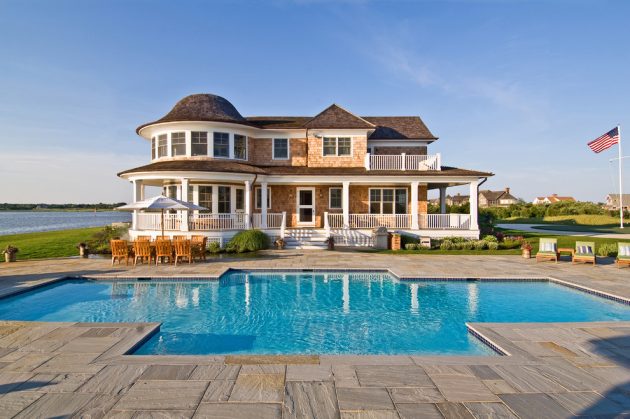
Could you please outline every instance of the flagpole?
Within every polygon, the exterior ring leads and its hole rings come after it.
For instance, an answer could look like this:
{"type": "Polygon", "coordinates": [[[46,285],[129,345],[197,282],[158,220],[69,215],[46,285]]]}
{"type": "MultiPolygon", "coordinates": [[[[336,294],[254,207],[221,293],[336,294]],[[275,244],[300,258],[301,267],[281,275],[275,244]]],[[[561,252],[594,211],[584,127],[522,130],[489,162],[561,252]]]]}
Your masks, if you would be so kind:
{"type": "Polygon", "coordinates": [[[622,162],[621,153],[621,125],[617,125],[617,134],[619,134],[619,143],[617,143],[617,149],[619,152],[619,224],[623,229],[623,185],[622,187],[623,182],[623,178],[621,174],[621,160],[622,162]]]}

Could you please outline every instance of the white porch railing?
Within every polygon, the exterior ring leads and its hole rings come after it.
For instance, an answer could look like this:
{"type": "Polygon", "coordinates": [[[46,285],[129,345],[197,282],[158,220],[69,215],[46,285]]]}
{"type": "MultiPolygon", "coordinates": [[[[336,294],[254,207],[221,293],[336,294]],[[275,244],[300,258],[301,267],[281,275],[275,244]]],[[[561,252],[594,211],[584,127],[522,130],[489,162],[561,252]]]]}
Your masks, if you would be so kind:
{"type": "Polygon", "coordinates": [[[419,225],[420,229],[437,229],[441,230],[446,229],[470,229],[470,214],[419,214],[419,225]]]}
{"type": "Polygon", "coordinates": [[[403,153],[399,155],[373,155],[367,152],[365,159],[365,166],[367,170],[403,170],[418,171],[441,170],[441,157],[440,153],[433,155],[407,155],[403,153]]]}
{"type": "MultiPolygon", "coordinates": [[[[354,229],[370,229],[383,226],[389,228],[412,229],[411,214],[349,214],[349,228],[354,229]]],[[[470,228],[470,214],[419,214],[419,228],[433,230],[462,229],[466,230],[470,228]]],[[[335,229],[344,228],[343,218],[343,214],[335,213],[328,213],[326,218],[325,229],[335,229]]]]}
{"type": "MultiPolygon", "coordinates": [[[[266,228],[273,229],[281,228],[282,223],[283,219],[283,213],[267,213],[267,224],[266,228]]],[[[262,213],[254,213],[252,218],[253,220],[253,227],[258,229],[262,228],[262,213]]]]}
{"type": "MultiPolygon", "coordinates": [[[[142,230],[162,230],[162,213],[145,213],[139,212],[137,215],[137,229],[142,230]]],[[[179,214],[164,214],[164,230],[166,231],[181,230],[181,219],[179,214]]]]}
{"type": "Polygon", "coordinates": [[[247,218],[245,213],[201,213],[199,214],[191,214],[189,217],[189,229],[192,231],[205,231],[228,230],[247,229],[247,218]]]}

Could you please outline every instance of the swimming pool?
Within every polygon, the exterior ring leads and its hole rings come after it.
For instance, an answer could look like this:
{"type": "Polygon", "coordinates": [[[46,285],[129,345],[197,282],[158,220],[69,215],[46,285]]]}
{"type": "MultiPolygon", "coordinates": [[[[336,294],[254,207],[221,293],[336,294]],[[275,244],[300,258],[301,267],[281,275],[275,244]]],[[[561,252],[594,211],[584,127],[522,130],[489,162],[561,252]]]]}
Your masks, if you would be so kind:
{"type": "Polygon", "coordinates": [[[135,354],[454,354],[481,355],[494,353],[466,330],[465,322],[560,322],[630,320],[630,306],[625,305],[549,282],[419,281],[400,281],[384,272],[248,272],[230,271],[218,280],[164,281],[111,281],[66,280],[0,300],[0,320],[15,320],[102,322],[162,322],[161,330],[137,350],[135,354]]]}

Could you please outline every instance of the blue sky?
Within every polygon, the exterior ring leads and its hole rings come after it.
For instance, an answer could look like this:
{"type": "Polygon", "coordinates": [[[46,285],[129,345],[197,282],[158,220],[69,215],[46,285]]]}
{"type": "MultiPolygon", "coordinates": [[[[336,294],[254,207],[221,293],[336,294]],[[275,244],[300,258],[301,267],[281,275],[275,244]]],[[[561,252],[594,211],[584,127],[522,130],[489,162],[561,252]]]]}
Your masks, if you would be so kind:
{"type": "MultiPolygon", "coordinates": [[[[440,140],[430,147],[430,152],[441,152],[446,165],[491,171],[497,174],[483,186],[495,189],[510,186],[514,194],[525,199],[553,193],[599,202],[617,187],[616,166],[609,163],[617,149],[594,155],[585,144],[620,122],[630,155],[630,24],[630,2],[601,0],[529,1],[280,1],[14,1],[0,0],[0,175],[4,180],[0,202],[106,202],[131,200],[131,186],[115,176],[118,171],[149,163],[149,145],[135,134],[136,126],[164,115],[181,96],[208,91],[228,98],[244,115],[313,115],[335,102],[360,115],[420,115],[440,140]]],[[[630,192],[630,172],[624,178],[630,192]]]]}

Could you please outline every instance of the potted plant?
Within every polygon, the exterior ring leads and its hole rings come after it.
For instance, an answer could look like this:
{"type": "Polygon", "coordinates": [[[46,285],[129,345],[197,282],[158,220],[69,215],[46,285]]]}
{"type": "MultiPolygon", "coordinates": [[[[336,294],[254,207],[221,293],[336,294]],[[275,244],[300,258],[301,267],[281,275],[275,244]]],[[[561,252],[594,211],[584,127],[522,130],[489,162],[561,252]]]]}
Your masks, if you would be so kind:
{"type": "Polygon", "coordinates": [[[277,249],[281,250],[285,248],[286,244],[285,240],[282,238],[277,238],[274,243],[277,249]]]}
{"type": "Polygon", "coordinates": [[[79,256],[83,258],[87,258],[89,253],[88,245],[86,243],[82,242],[80,243],[79,243],[77,247],[79,250],[79,256]]]}
{"type": "Polygon", "coordinates": [[[522,257],[527,259],[531,258],[531,253],[532,247],[530,243],[526,241],[525,240],[521,246],[522,253],[522,257]]]}
{"type": "Polygon", "coordinates": [[[335,250],[335,240],[333,236],[329,236],[325,241],[325,242],[327,245],[327,249],[330,250],[335,250]]]}
{"type": "Polygon", "coordinates": [[[7,263],[16,261],[16,254],[18,253],[19,249],[16,247],[9,245],[4,249],[5,262],[7,263]]]}

